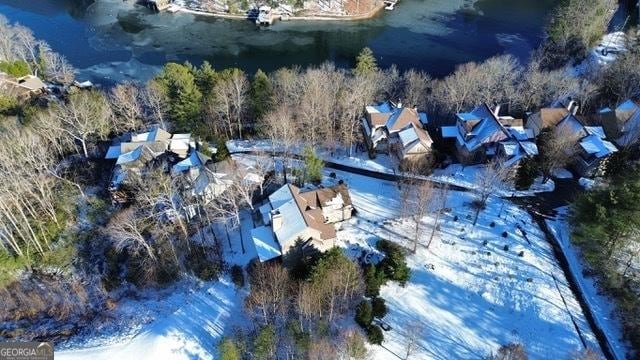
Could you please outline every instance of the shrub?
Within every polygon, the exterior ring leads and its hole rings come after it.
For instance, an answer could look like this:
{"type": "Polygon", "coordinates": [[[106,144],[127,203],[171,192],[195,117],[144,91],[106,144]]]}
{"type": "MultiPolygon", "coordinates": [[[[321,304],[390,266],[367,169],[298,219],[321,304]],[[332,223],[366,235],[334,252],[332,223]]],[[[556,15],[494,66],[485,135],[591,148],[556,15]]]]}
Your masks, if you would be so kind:
{"type": "Polygon", "coordinates": [[[207,252],[205,247],[200,245],[192,245],[191,250],[187,257],[187,263],[191,271],[200,279],[206,281],[217,279],[220,269],[218,263],[207,258],[207,252]]]}
{"type": "Polygon", "coordinates": [[[221,360],[240,360],[241,358],[239,349],[234,340],[229,338],[225,338],[218,344],[218,349],[219,355],[221,360]]]}
{"type": "Polygon", "coordinates": [[[233,265],[231,268],[231,279],[234,284],[238,287],[241,288],[245,286],[244,272],[241,266],[237,265],[233,265]]]}
{"type": "Polygon", "coordinates": [[[387,280],[383,271],[378,269],[377,267],[372,264],[367,264],[364,269],[365,295],[365,296],[370,297],[375,297],[379,295],[380,286],[382,286],[387,280]]]}
{"type": "Polygon", "coordinates": [[[362,300],[356,307],[355,322],[365,329],[366,329],[370,326],[373,319],[372,308],[370,303],[366,300],[362,300]]]}
{"type": "Polygon", "coordinates": [[[533,183],[538,172],[538,166],[533,158],[526,158],[521,161],[516,173],[515,186],[516,190],[528,190],[533,183]]]}
{"type": "Polygon", "coordinates": [[[509,251],[509,246],[508,245],[504,245],[503,250],[505,251],[509,251]]]}
{"type": "Polygon", "coordinates": [[[21,60],[17,60],[12,62],[6,61],[0,61],[0,71],[4,72],[14,77],[22,77],[28,75],[30,72],[28,63],[21,60]]]}
{"type": "Polygon", "coordinates": [[[372,307],[372,316],[375,317],[380,318],[384,317],[387,313],[387,309],[384,298],[376,297],[372,299],[371,309],[372,307]]]}
{"type": "Polygon", "coordinates": [[[275,347],[277,339],[275,330],[272,325],[268,325],[261,328],[258,332],[256,336],[253,341],[253,351],[254,359],[259,360],[263,360],[270,359],[273,355],[275,351],[275,347]]]}
{"type": "Polygon", "coordinates": [[[398,245],[386,240],[380,240],[377,245],[378,249],[384,253],[385,253],[385,257],[378,265],[378,270],[383,271],[386,277],[391,280],[398,281],[403,287],[410,278],[410,270],[407,266],[403,249],[398,245]]]}
{"type": "Polygon", "coordinates": [[[382,331],[380,327],[376,325],[370,325],[370,326],[366,328],[366,331],[368,340],[371,344],[375,344],[380,345],[384,340],[384,336],[382,331]]]}

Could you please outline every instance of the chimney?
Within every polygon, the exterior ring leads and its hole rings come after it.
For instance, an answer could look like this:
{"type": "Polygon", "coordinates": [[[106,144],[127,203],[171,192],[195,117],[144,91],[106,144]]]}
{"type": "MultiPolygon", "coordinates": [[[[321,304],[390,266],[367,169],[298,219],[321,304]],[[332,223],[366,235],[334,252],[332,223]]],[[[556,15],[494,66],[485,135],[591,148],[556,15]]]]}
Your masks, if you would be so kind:
{"type": "Polygon", "coordinates": [[[579,104],[575,101],[574,100],[570,100],[569,105],[568,103],[567,109],[571,114],[576,115],[579,109],[579,104]]]}
{"type": "Polygon", "coordinates": [[[401,99],[399,99],[396,106],[398,109],[402,108],[402,103],[401,99]]]}
{"type": "Polygon", "coordinates": [[[271,212],[271,216],[272,226],[274,232],[280,229],[283,225],[283,219],[282,214],[278,211],[280,210],[274,210],[271,212]]]}

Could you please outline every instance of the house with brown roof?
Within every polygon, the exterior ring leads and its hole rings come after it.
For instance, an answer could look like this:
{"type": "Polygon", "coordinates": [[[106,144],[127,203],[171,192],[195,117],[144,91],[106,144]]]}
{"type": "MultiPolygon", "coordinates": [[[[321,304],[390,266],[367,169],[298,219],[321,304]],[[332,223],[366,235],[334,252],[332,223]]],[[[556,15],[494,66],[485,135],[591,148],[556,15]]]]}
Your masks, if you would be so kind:
{"type": "Polygon", "coordinates": [[[526,117],[525,127],[533,132],[533,136],[537,137],[543,129],[552,128],[559,124],[567,115],[571,114],[576,115],[578,108],[578,104],[572,100],[567,100],[566,105],[561,101],[557,101],[549,107],[543,108],[536,112],[528,114],[526,117]]]}
{"type": "Polygon", "coordinates": [[[414,158],[427,155],[431,152],[432,139],[424,128],[428,122],[426,113],[420,113],[414,108],[403,107],[401,103],[395,104],[388,101],[378,105],[373,105],[365,107],[365,116],[362,121],[363,132],[366,143],[371,153],[382,153],[393,154],[401,160],[414,158]]]}
{"type": "Polygon", "coordinates": [[[251,230],[251,236],[260,261],[267,261],[287,253],[300,239],[306,246],[312,246],[322,251],[326,250],[334,246],[336,235],[336,230],[333,224],[351,218],[353,210],[351,200],[347,186],[343,184],[333,187],[304,192],[294,185],[286,184],[270,195],[268,203],[260,207],[260,211],[264,225],[251,230]]]}

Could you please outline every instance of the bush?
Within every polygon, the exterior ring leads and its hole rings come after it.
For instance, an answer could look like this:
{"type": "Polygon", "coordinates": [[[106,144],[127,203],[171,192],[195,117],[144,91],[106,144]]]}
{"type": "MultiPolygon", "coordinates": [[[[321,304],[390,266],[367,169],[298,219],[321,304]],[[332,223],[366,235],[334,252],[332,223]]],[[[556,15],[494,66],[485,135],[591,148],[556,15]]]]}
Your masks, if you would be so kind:
{"type": "Polygon", "coordinates": [[[4,61],[0,61],[0,71],[4,72],[14,77],[22,77],[30,74],[29,66],[27,63],[21,60],[17,60],[12,62],[4,61]]]}
{"type": "Polygon", "coordinates": [[[366,329],[370,326],[373,319],[372,308],[370,303],[366,300],[363,300],[357,305],[356,310],[355,320],[362,328],[366,329]]]}
{"type": "Polygon", "coordinates": [[[187,257],[187,263],[190,270],[199,278],[204,281],[210,281],[218,278],[220,269],[218,263],[207,258],[207,250],[204,246],[198,245],[192,245],[191,250],[187,257]]]}
{"type": "Polygon", "coordinates": [[[234,340],[229,338],[225,338],[218,344],[218,349],[220,360],[240,360],[241,358],[239,349],[234,340]]]}
{"type": "Polygon", "coordinates": [[[375,344],[380,345],[384,340],[384,336],[382,331],[380,327],[376,325],[370,325],[370,326],[366,328],[366,332],[368,340],[371,344],[375,344]]]}
{"type": "Polygon", "coordinates": [[[534,159],[530,158],[526,158],[521,161],[516,173],[515,186],[516,190],[528,190],[533,183],[538,173],[538,167],[534,159]]]}
{"type": "Polygon", "coordinates": [[[372,312],[372,316],[375,317],[380,318],[384,317],[387,313],[387,309],[384,298],[377,297],[372,299],[372,305],[371,303],[372,312]]]}
{"type": "Polygon", "coordinates": [[[241,266],[237,265],[233,265],[231,268],[231,279],[234,284],[238,287],[241,288],[245,286],[244,272],[241,266]]]}

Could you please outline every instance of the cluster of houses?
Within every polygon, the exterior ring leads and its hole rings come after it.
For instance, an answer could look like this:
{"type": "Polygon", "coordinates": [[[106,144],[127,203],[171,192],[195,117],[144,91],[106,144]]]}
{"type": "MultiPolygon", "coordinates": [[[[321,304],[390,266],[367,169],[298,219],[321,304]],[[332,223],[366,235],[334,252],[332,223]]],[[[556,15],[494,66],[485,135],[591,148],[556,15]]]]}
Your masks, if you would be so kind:
{"type": "MultiPolygon", "coordinates": [[[[206,145],[197,142],[187,133],[172,134],[161,128],[155,127],[149,131],[136,134],[127,134],[113,140],[106,153],[104,158],[114,162],[109,184],[109,188],[114,202],[121,203],[128,201],[127,192],[122,188],[135,176],[144,177],[144,172],[150,169],[159,168],[175,177],[181,176],[186,179],[192,195],[201,197],[205,203],[210,201],[225,191],[231,182],[231,175],[242,171],[246,181],[251,181],[261,186],[263,180],[261,176],[247,168],[239,168],[230,159],[214,163],[211,158],[197,149],[203,149],[206,145]]],[[[207,147],[207,152],[216,154],[216,149],[212,147],[207,147]]]]}
{"type": "MultiPolygon", "coordinates": [[[[505,166],[517,165],[522,159],[534,157],[539,153],[537,143],[538,137],[543,130],[559,131],[573,141],[571,168],[579,177],[591,177],[599,174],[608,157],[623,147],[635,146],[640,137],[640,101],[636,99],[627,100],[614,109],[606,108],[591,116],[582,116],[577,114],[578,104],[568,98],[566,101],[559,101],[537,112],[526,114],[523,119],[515,118],[504,112],[500,105],[492,106],[485,104],[476,107],[467,112],[458,113],[455,117],[455,124],[439,127],[440,134],[444,140],[455,147],[455,156],[461,164],[479,164],[497,156],[503,158],[505,166]]],[[[389,154],[400,160],[410,160],[430,155],[433,142],[427,131],[428,119],[426,114],[389,101],[378,105],[367,106],[362,123],[363,134],[370,154],[381,153],[389,154]]]]}
{"type": "MultiPolygon", "coordinates": [[[[227,189],[231,181],[230,176],[241,174],[243,181],[255,182],[256,186],[262,186],[265,177],[249,167],[238,164],[229,159],[216,163],[212,162],[211,158],[198,151],[203,145],[198,143],[188,134],[172,134],[160,128],[154,128],[147,132],[135,134],[126,134],[114,140],[106,152],[105,159],[114,162],[109,186],[114,202],[122,203],[128,200],[126,191],[122,189],[135,175],[144,180],[144,173],[150,169],[160,168],[174,176],[183,176],[188,182],[191,195],[198,196],[206,202],[213,200],[227,189]]],[[[333,224],[351,218],[353,209],[347,186],[343,183],[334,187],[303,191],[292,184],[285,184],[270,195],[259,208],[258,222],[262,224],[250,232],[260,261],[267,261],[285,254],[298,240],[302,240],[304,246],[313,246],[321,250],[325,250],[333,246],[336,238],[336,230],[333,224]]],[[[185,208],[185,216],[189,217],[192,210],[185,208]]]]}
{"type": "MultiPolygon", "coordinates": [[[[577,115],[578,105],[573,101],[559,102],[519,119],[504,113],[500,106],[481,105],[455,116],[455,124],[439,127],[443,140],[451,142],[456,157],[462,164],[477,164],[497,156],[503,157],[505,166],[513,166],[523,159],[538,155],[537,139],[543,130],[561,131],[574,145],[572,168],[578,176],[593,176],[598,173],[606,159],[621,147],[630,147],[640,140],[640,101],[633,99],[624,102],[614,109],[604,109],[589,118],[577,115]]],[[[342,183],[336,186],[307,190],[285,183],[256,206],[254,222],[258,226],[250,231],[259,261],[268,261],[281,256],[298,244],[324,250],[336,245],[336,223],[350,219],[354,210],[347,184],[342,183]]],[[[127,182],[132,173],[139,174],[150,167],[161,166],[174,176],[184,176],[190,181],[192,194],[203,198],[207,203],[227,190],[230,175],[243,174],[245,181],[253,181],[262,186],[265,176],[253,173],[248,167],[240,168],[231,160],[215,163],[200,151],[204,147],[187,134],[172,134],[159,127],[146,132],[126,135],[115,140],[107,151],[106,158],[115,162],[109,189],[117,200],[120,187],[127,182]]],[[[433,141],[427,130],[428,122],[427,115],[409,107],[388,101],[383,103],[366,107],[362,125],[365,142],[371,155],[378,153],[388,154],[400,160],[415,160],[431,154],[433,141]]]]}

